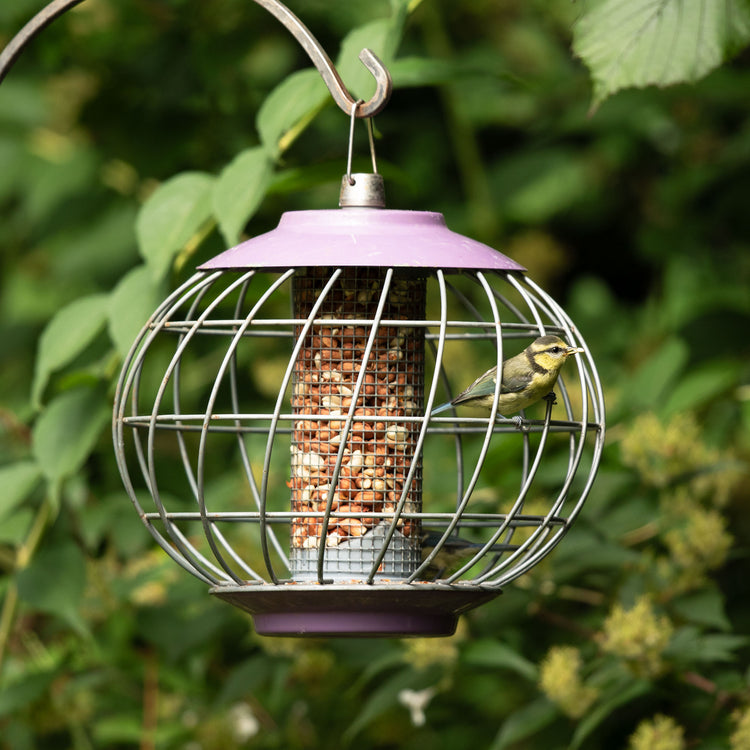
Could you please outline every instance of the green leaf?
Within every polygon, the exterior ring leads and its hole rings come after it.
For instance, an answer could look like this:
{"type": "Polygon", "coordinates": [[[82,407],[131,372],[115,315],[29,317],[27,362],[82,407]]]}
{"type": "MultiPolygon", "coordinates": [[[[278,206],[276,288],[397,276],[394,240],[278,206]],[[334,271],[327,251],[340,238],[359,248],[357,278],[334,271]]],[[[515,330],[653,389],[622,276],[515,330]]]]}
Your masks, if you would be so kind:
{"type": "Polygon", "coordinates": [[[289,76],[266,97],[258,112],[256,124],[261,142],[270,158],[274,159],[288,147],[320,109],[328,102],[330,95],[317,70],[312,67],[294,73],[289,76]]]}
{"type": "Polygon", "coordinates": [[[35,517],[35,512],[30,508],[22,507],[17,509],[13,514],[0,519],[0,543],[10,545],[16,547],[22,545],[27,538],[35,517]]]}
{"type": "Polygon", "coordinates": [[[578,724],[569,746],[570,750],[576,750],[586,739],[599,725],[613,714],[615,709],[639,697],[651,689],[651,684],[644,680],[633,680],[629,678],[626,682],[613,686],[607,692],[586,715],[578,724]]]}
{"type": "MultiPolygon", "coordinates": [[[[649,498],[633,495],[628,498],[627,504],[622,502],[609,508],[603,522],[603,532],[607,538],[617,542],[622,536],[642,527],[653,520],[653,500],[649,498]]],[[[560,545],[564,551],[564,545],[560,545]]],[[[630,555],[637,555],[637,552],[630,555]]],[[[569,535],[574,538],[574,534],[569,535]]]]}
{"type": "MultiPolygon", "coordinates": [[[[599,533],[594,533],[583,528],[574,530],[556,550],[553,577],[558,584],[567,581],[575,583],[588,573],[598,570],[615,569],[620,569],[629,564],[633,564],[639,559],[640,555],[617,544],[602,538],[599,533]]],[[[641,523],[646,522],[651,516],[647,516],[641,523]]]]}
{"type": "Polygon", "coordinates": [[[731,630],[731,624],[726,615],[723,597],[719,589],[714,585],[710,585],[698,591],[686,594],[674,600],[671,605],[677,614],[692,623],[727,631],[731,630]]]}
{"type": "Polygon", "coordinates": [[[403,11],[408,13],[412,12],[421,4],[422,0],[390,0],[390,5],[393,12],[396,13],[403,11]]]}
{"type": "Polygon", "coordinates": [[[643,408],[654,409],[664,404],[665,397],[676,383],[687,363],[689,355],[688,345],[682,340],[674,337],[669,339],[643,363],[629,379],[623,391],[622,400],[633,412],[643,408]]]}
{"type": "Polygon", "coordinates": [[[368,683],[377,679],[380,680],[384,679],[381,675],[391,671],[395,671],[403,665],[403,653],[397,649],[383,653],[371,653],[366,665],[358,673],[355,680],[349,685],[348,690],[355,694],[362,691],[366,691],[368,683]]]}
{"type": "Polygon", "coordinates": [[[133,269],[121,279],[110,296],[108,308],[108,327],[110,336],[118,352],[123,356],[127,354],[140,330],[159,305],[163,296],[163,285],[155,280],[149,268],[144,264],[133,269]]]}
{"type": "Polygon", "coordinates": [[[750,640],[747,636],[726,634],[707,634],[700,639],[700,651],[696,656],[696,661],[707,662],[717,662],[736,663],[737,656],[736,651],[743,648],[746,648],[750,640]]]}
{"type": "Polygon", "coordinates": [[[23,461],[1,467],[0,472],[0,520],[11,514],[14,510],[31,492],[35,488],[42,476],[42,473],[37,463],[33,461],[23,461]]]}
{"type": "Polygon", "coordinates": [[[45,250],[53,260],[53,270],[70,277],[78,275],[84,278],[105,279],[111,278],[112,273],[129,267],[137,255],[135,229],[137,208],[129,203],[98,211],[96,215],[79,224],[73,223],[55,234],[45,244],[45,250]]]}
{"type": "Polygon", "coordinates": [[[229,165],[223,169],[213,189],[213,209],[223,236],[228,246],[235,245],[240,239],[242,230],[257,209],[265,195],[273,174],[273,166],[266,150],[260,146],[243,151],[237,155],[229,165]]]}
{"type": "Polygon", "coordinates": [[[231,670],[222,681],[220,694],[216,697],[216,705],[221,706],[226,706],[240,701],[252,691],[262,689],[263,682],[269,680],[273,671],[273,664],[265,656],[254,656],[241,662],[237,665],[233,665],[231,670]]]}
{"type": "Polygon", "coordinates": [[[516,650],[497,640],[484,639],[469,644],[463,654],[463,660],[470,665],[504,669],[515,672],[529,681],[536,683],[538,676],[538,669],[536,665],[518,654],[516,650]]]}
{"type": "Polygon", "coordinates": [[[174,258],[187,246],[197,238],[212,216],[212,190],[215,178],[208,174],[200,172],[185,172],[170,179],[160,185],[143,205],[137,217],[136,231],[140,252],[156,280],[162,279],[168,271],[174,258]]]}
{"type": "Polygon", "coordinates": [[[741,373],[741,367],[739,363],[717,360],[693,369],[682,377],[671,392],[664,409],[666,415],[698,408],[718,396],[734,387],[740,381],[741,373]]]}
{"type": "Polygon", "coordinates": [[[545,698],[539,698],[512,714],[503,724],[489,750],[501,750],[528,737],[544,728],[561,716],[555,705],[545,698]]]}
{"type": "Polygon", "coordinates": [[[85,462],[97,441],[103,428],[110,418],[110,408],[102,393],[94,388],[83,387],[63,393],[54,399],[40,415],[33,428],[32,439],[32,452],[46,478],[55,486],[59,486],[62,480],[76,472],[85,462]]]}
{"type": "MultiPolygon", "coordinates": [[[[99,716],[90,728],[91,738],[79,744],[76,748],[131,747],[139,747],[143,745],[144,737],[143,719],[133,714],[127,703],[123,701],[124,705],[119,712],[113,715],[99,716]]],[[[180,721],[174,720],[160,721],[158,725],[149,731],[148,737],[153,747],[185,747],[185,735],[189,736],[193,730],[188,730],[180,721]]]]}
{"type": "Polygon", "coordinates": [[[9,683],[0,690],[0,717],[11,715],[33,703],[44,695],[57,675],[58,669],[34,673],[26,673],[19,678],[9,683]]]}
{"type": "MultiPolygon", "coordinates": [[[[203,644],[215,639],[225,623],[226,612],[202,600],[198,603],[170,601],[165,605],[145,608],[138,613],[139,629],[148,636],[149,642],[154,644],[171,660],[175,661],[186,658],[203,644]]],[[[197,589],[193,589],[194,596],[199,593],[197,589]]],[[[191,581],[187,584],[193,587],[195,583],[191,581]]]]}
{"type": "Polygon", "coordinates": [[[608,96],[625,87],[663,86],[699,80],[750,41],[750,7],[745,0],[690,0],[599,0],[584,5],[582,14],[574,30],[573,49],[589,68],[594,82],[594,106],[598,105],[608,96]]]}
{"type": "Polygon", "coordinates": [[[374,689],[370,691],[359,712],[344,733],[343,738],[347,744],[363,729],[387,710],[399,705],[399,693],[404,689],[421,689],[430,684],[427,672],[423,673],[416,672],[412,669],[404,669],[382,682],[374,689]]]}
{"type": "Polygon", "coordinates": [[[39,550],[29,565],[17,574],[18,596],[28,605],[40,611],[60,616],[82,634],[87,634],[87,628],[79,612],[86,585],[86,566],[84,557],[81,551],[74,543],[66,541],[62,544],[39,550]]]}
{"type": "MultiPolygon", "coordinates": [[[[10,76],[8,79],[4,80],[0,93],[0,116],[4,125],[16,125],[25,129],[43,126],[48,111],[43,92],[30,80],[10,76]]],[[[2,12],[0,10],[0,22],[3,22],[2,12]]],[[[11,27],[9,23],[4,28],[8,29],[11,27]]],[[[3,4],[3,9],[10,6],[3,4]]],[[[30,1],[30,11],[32,6],[30,1]]]]}
{"type": "Polygon", "coordinates": [[[107,294],[96,294],[78,299],[57,312],[45,329],[40,337],[32,387],[32,402],[39,407],[42,394],[51,374],[58,369],[70,363],[88,346],[104,326],[106,319],[107,294]]]}
{"type": "Polygon", "coordinates": [[[568,208],[586,195],[590,187],[590,177],[586,164],[577,156],[563,149],[552,148],[541,150],[532,150],[510,158],[503,162],[491,177],[498,194],[498,203],[505,215],[516,221],[535,224],[545,221],[568,208]]]}
{"type": "Polygon", "coordinates": [[[396,88],[434,86],[456,81],[478,73],[477,66],[473,65],[468,66],[464,60],[444,59],[410,56],[408,57],[401,57],[391,63],[388,67],[396,88]]]}
{"type": "Polygon", "coordinates": [[[668,658],[676,661],[687,666],[693,666],[699,663],[723,662],[730,663],[736,659],[735,651],[746,646],[750,640],[747,636],[727,634],[702,634],[696,626],[685,626],[678,629],[673,636],[664,654],[668,658]]]}

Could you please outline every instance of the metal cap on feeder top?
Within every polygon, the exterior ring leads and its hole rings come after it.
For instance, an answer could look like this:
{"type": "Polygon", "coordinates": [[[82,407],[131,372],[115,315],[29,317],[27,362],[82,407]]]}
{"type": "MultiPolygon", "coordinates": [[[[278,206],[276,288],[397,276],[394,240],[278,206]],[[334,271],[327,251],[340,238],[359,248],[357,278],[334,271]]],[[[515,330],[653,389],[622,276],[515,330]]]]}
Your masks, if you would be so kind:
{"type": "Polygon", "coordinates": [[[220,270],[257,269],[276,270],[307,266],[341,267],[362,266],[456,270],[525,272],[525,268],[492,247],[449,230],[442,214],[435,212],[385,209],[380,175],[351,174],[342,178],[341,208],[284,212],[276,229],[247,240],[221,253],[200,266],[199,270],[220,270]]]}
{"type": "Polygon", "coordinates": [[[385,191],[383,177],[377,173],[353,173],[342,176],[339,204],[342,208],[352,207],[373,208],[381,209],[385,208],[385,191]]]}

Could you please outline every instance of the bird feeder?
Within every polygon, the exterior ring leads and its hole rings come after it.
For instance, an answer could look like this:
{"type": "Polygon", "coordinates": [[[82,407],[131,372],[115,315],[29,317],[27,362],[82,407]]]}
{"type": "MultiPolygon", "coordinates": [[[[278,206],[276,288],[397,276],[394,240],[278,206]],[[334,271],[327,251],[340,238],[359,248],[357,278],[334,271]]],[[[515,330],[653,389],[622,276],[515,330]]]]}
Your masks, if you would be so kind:
{"type": "MultiPolygon", "coordinates": [[[[595,478],[604,439],[604,404],[597,372],[585,341],[563,309],[525,274],[525,268],[492,248],[449,230],[440,213],[386,209],[379,174],[352,174],[348,166],[338,209],[286,212],[275,229],[237,245],[207,262],[154,311],[125,359],[115,394],[113,432],[116,458],[128,495],[153,538],[175,562],[208,585],[211,594],[252,614],[257,632],[265,635],[444,636],[454,632],[459,615],[500,595],[503,587],[541,562],[561,540],[579,514],[595,478]],[[556,396],[514,422],[498,413],[471,417],[459,408],[431,418],[434,407],[451,398],[483,371],[466,368],[497,366],[539,336],[553,334],[584,351],[567,365],[557,382],[556,396]],[[465,554],[457,565],[443,566],[443,553],[458,548],[465,554]]],[[[259,0],[303,43],[339,105],[354,120],[380,112],[390,95],[390,77],[372,52],[360,55],[379,85],[370,102],[354,102],[327,57],[297,18],[276,1],[259,0]]]]}

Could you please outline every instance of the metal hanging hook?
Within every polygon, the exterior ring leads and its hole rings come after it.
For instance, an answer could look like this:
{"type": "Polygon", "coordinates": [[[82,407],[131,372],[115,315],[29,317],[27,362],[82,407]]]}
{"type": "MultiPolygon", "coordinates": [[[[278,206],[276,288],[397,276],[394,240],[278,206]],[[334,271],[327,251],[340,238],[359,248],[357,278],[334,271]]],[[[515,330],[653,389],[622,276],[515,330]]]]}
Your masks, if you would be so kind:
{"type": "MultiPolygon", "coordinates": [[[[253,0],[279,20],[302,46],[319,72],[337,105],[346,113],[358,118],[370,118],[382,111],[391,97],[392,81],[388,70],[372,51],[365,47],[358,57],[372,74],[376,82],[376,92],[367,102],[356,101],[348,91],[330,59],[306,26],[285,6],[277,0],[253,0]]],[[[52,21],[84,0],[54,0],[30,20],[10,42],[0,54],[0,83],[27,43],[52,21]]]]}
{"type": "Polygon", "coordinates": [[[390,97],[392,89],[392,80],[389,72],[382,62],[370,49],[364,48],[358,57],[372,74],[376,82],[376,93],[367,101],[355,100],[348,91],[329,57],[309,30],[290,10],[277,0],[254,0],[279,20],[297,40],[306,52],[319,72],[336,103],[344,112],[359,118],[373,117],[384,109],[390,97]]]}
{"type": "Polygon", "coordinates": [[[43,29],[58,17],[74,6],[80,4],[84,0],[53,0],[33,17],[11,40],[0,54],[0,84],[25,46],[43,29]]]}

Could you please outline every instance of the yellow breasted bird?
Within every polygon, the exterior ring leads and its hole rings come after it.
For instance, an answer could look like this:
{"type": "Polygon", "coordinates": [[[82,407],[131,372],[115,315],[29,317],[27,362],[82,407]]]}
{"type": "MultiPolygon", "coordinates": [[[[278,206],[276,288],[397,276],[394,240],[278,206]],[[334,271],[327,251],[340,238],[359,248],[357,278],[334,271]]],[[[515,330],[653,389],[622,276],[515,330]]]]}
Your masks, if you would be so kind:
{"type": "MultiPolygon", "coordinates": [[[[557,336],[547,335],[538,338],[520,353],[502,363],[502,381],[498,399],[498,416],[502,416],[520,411],[540,400],[552,392],[561,368],[570,355],[583,352],[583,348],[570,346],[557,336]]],[[[493,367],[476,380],[470,386],[451,401],[432,410],[431,417],[456,405],[463,405],[481,408],[488,411],[492,408],[495,394],[497,375],[497,367],[493,367]]],[[[519,417],[515,418],[520,425],[521,421],[519,417]]]]}

